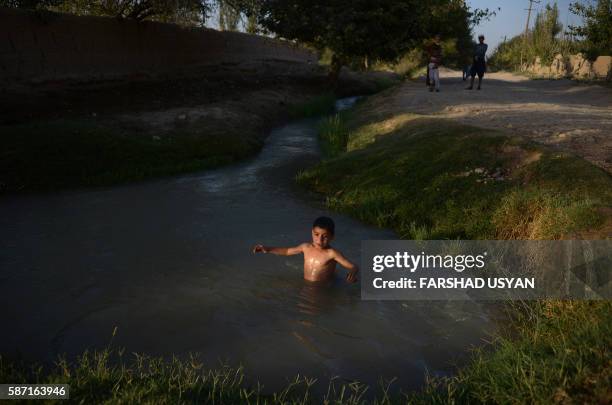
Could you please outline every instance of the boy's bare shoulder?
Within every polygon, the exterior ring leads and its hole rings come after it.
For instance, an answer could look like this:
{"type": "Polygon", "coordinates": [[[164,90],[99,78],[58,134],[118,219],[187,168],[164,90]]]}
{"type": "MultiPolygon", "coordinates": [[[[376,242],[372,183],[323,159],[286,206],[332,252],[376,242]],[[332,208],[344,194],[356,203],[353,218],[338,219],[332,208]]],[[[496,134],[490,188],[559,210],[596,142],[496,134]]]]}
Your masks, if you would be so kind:
{"type": "Polygon", "coordinates": [[[329,254],[333,257],[342,256],[342,255],[341,251],[331,246],[328,247],[329,254]]]}

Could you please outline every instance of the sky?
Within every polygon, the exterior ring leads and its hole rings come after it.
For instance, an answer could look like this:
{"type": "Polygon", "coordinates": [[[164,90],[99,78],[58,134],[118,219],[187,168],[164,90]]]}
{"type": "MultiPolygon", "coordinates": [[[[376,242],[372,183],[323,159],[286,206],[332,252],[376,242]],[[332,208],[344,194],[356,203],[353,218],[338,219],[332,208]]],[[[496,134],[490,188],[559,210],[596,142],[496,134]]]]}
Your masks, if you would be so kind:
{"type": "MultiPolygon", "coordinates": [[[[485,35],[485,41],[489,46],[489,51],[492,51],[498,44],[502,42],[506,35],[508,39],[524,31],[528,12],[529,0],[467,0],[468,5],[472,8],[479,8],[483,9],[487,8],[497,11],[497,15],[490,20],[483,22],[473,30],[475,35],[481,34],[485,35]],[[500,10],[496,10],[499,6],[500,10]]],[[[564,30],[567,25],[579,25],[581,21],[579,17],[569,12],[569,4],[577,0],[556,0],[559,9],[560,21],[564,26],[564,30]]],[[[554,5],[555,1],[540,0],[539,4],[534,2],[530,22],[530,27],[532,27],[535,20],[535,15],[546,6],[547,2],[554,5]]]]}

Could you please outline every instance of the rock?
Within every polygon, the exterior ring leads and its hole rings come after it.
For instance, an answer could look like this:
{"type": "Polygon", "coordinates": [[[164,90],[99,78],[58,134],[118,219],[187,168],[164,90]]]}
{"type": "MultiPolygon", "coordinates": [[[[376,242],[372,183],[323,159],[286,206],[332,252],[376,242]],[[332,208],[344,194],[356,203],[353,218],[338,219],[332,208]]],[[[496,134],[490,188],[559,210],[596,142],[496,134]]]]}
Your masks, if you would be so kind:
{"type": "Polygon", "coordinates": [[[483,168],[475,168],[474,171],[474,173],[479,174],[481,174],[485,173],[485,169],[483,168]]]}
{"type": "Polygon", "coordinates": [[[176,117],[180,120],[185,120],[187,119],[187,115],[185,114],[181,114],[176,117]]]}
{"type": "Polygon", "coordinates": [[[160,138],[162,137],[156,135],[152,136],[152,140],[155,141],[159,141],[162,139],[160,138]]]}
{"type": "Polygon", "coordinates": [[[592,69],[593,73],[597,78],[601,79],[605,79],[609,80],[612,79],[612,56],[600,56],[592,63],[592,69]]]}
{"type": "Polygon", "coordinates": [[[570,56],[570,64],[572,71],[572,76],[580,78],[587,78],[591,76],[592,66],[591,62],[586,59],[582,53],[577,53],[579,54],[570,56]]]}
{"type": "Polygon", "coordinates": [[[568,76],[569,69],[568,67],[569,63],[561,54],[557,54],[553,60],[550,69],[551,76],[553,76],[556,78],[562,78],[568,76]]]}

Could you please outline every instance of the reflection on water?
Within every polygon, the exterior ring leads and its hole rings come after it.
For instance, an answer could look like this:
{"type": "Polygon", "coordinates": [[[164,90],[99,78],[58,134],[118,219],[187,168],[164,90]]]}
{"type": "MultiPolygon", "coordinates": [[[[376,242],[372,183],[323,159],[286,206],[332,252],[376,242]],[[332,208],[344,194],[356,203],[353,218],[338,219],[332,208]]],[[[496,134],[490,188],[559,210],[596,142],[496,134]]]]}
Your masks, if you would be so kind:
{"type": "Polygon", "coordinates": [[[361,240],[396,238],[393,233],[364,225],[341,215],[330,213],[293,185],[296,171],[316,161],[318,153],[314,120],[304,120],[273,131],[260,155],[250,161],[219,170],[118,187],[32,196],[8,197],[0,201],[0,304],[8,330],[0,336],[0,353],[19,353],[41,360],[54,360],[59,353],[76,354],[87,348],[105,347],[115,326],[119,327],[114,343],[128,350],[158,355],[200,353],[203,360],[213,367],[221,360],[234,365],[243,364],[251,380],[259,379],[269,391],[285,385],[287,377],[297,374],[318,377],[320,382],[335,376],[376,385],[380,377],[399,377],[397,385],[410,389],[422,384],[425,369],[432,375],[449,373],[452,364],[471,344],[478,344],[490,325],[485,312],[477,303],[372,302],[360,300],[360,286],[345,283],[346,271],[339,270],[335,280],[322,284],[303,281],[302,256],[285,257],[250,254],[253,244],[292,246],[309,240],[312,221],[322,214],[335,218],[337,231],[334,245],[355,261],[359,261],[361,240]]]}

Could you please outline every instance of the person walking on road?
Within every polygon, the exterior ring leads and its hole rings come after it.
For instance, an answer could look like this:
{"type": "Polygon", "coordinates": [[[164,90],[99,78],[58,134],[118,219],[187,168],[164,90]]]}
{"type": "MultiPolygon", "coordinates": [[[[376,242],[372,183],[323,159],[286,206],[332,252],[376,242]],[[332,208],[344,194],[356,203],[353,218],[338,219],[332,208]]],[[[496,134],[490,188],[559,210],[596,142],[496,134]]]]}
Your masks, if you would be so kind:
{"type": "Polygon", "coordinates": [[[442,61],[442,48],[440,42],[440,36],[439,34],[435,36],[433,43],[428,46],[427,51],[429,58],[428,69],[429,87],[429,91],[432,92],[435,86],[436,92],[439,92],[440,88],[439,67],[442,61]]]}
{"type": "Polygon", "coordinates": [[[470,71],[471,80],[470,85],[467,89],[472,91],[474,83],[475,77],[478,74],[478,85],[477,90],[480,90],[481,88],[482,79],[486,70],[486,61],[485,57],[488,45],[484,43],[484,35],[478,35],[479,43],[475,46],[474,50],[473,61],[470,71]]]}

